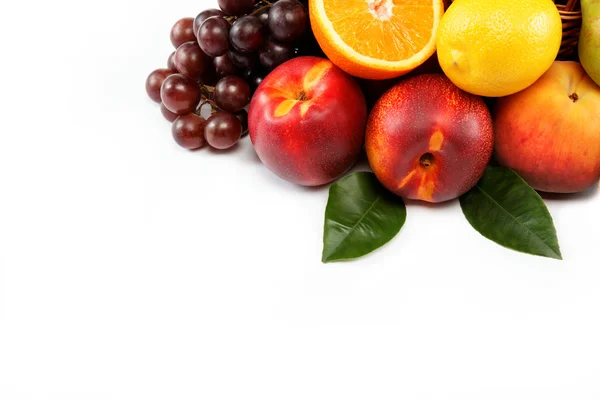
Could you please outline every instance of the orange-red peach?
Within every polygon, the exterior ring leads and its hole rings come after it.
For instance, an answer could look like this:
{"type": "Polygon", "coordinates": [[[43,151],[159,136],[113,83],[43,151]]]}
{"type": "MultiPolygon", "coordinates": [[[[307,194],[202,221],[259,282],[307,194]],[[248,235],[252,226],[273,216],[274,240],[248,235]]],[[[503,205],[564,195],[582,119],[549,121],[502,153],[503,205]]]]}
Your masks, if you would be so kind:
{"type": "Polygon", "coordinates": [[[494,110],[495,142],[495,156],[500,164],[513,169],[534,189],[545,192],[564,193],[580,192],[594,185],[600,179],[600,88],[588,77],[580,64],[576,62],[555,62],[546,74],[530,87],[518,93],[498,100],[494,110]]]}
{"type": "Polygon", "coordinates": [[[366,149],[370,165],[380,182],[392,192],[402,197],[436,203],[454,199],[471,189],[482,176],[493,152],[493,129],[490,113],[482,99],[458,89],[448,78],[440,74],[424,74],[401,82],[386,92],[375,105],[369,117],[366,136],[366,149]]]}

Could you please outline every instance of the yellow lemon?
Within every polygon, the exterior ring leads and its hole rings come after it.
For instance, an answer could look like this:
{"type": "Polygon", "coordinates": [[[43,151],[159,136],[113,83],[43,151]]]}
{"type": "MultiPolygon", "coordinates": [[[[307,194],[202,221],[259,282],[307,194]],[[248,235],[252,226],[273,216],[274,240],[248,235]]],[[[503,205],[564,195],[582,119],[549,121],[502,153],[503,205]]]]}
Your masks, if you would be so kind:
{"type": "Polygon", "coordinates": [[[562,24],[560,15],[554,3],[550,0],[455,0],[441,20],[437,40],[437,51],[440,64],[445,74],[461,89],[474,94],[491,97],[506,96],[520,91],[530,86],[548,70],[556,58],[562,39],[562,24]]]}

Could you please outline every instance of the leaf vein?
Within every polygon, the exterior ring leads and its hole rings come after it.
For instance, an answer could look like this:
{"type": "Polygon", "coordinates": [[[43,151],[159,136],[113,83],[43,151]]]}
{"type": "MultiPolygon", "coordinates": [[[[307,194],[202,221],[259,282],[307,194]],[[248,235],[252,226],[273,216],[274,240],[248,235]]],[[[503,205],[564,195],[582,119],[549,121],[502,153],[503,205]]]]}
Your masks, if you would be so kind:
{"type": "Polygon", "coordinates": [[[539,237],[537,233],[533,231],[526,225],[521,222],[489,194],[478,185],[475,187],[484,194],[489,200],[495,204],[506,214],[514,220],[517,224],[521,226],[535,238],[539,242],[540,242],[555,255],[559,256],[551,246],[545,241],[540,237],[539,237]]]}
{"type": "Polygon", "coordinates": [[[329,256],[333,255],[335,252],[344,241],[348,239],[348,238],[356,229],[371,211],[374,207],[381,199],[381,195],[378,195],[377,197],[365,212],[359,219],[351,228],[347,233],[342,240],[341,240],[333,247],[329,253],[329,256]]]}

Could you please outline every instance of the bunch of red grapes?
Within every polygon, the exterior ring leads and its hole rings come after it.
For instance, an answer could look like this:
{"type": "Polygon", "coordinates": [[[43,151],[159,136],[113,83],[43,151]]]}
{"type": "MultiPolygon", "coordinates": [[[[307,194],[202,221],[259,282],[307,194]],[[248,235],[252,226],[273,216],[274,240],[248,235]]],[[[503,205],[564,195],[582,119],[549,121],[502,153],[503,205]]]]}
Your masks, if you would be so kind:
{"type": "Polygon", "coordinates": [[[248,133],[247,114],[246,109],[253,93],[266,75],[277,66],[288,60],[301,55],[323,55],[309,27],[308,8],[307,3],[296,0],[218,0],[220,9],[209,9],[202,12],[195,18],[184,18],[176,22],[171,31],[171,41],[176,49],[168,58],[168,68],[155,70],[147,77],[146,90],[151,99],[161,104],[162,115],[172,123],[172,133],[175,140],[182,147],[192,150],[200,148],[207,144],[216,149],[226,149],[233,146],[248,133]],[[207,120],[201,116],[201,108],[207,104],[211,105],[211,115],[207,120]]]}

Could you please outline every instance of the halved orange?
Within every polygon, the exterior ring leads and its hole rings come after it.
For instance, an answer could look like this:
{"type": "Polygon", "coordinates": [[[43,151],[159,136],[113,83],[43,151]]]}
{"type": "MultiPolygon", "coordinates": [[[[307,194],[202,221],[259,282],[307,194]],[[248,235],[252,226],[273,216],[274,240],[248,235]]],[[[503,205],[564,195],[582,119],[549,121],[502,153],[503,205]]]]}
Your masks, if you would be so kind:
{"type": "Polygon", "coordinates": [[[438,26],[444,12],[444,0],[309,0],[310,19],[313,31],[318,42],[329,59],[351,75],[368,79],[387,79],[403,75],[411,71],[423,63],[435,52],[438,26]]]}

